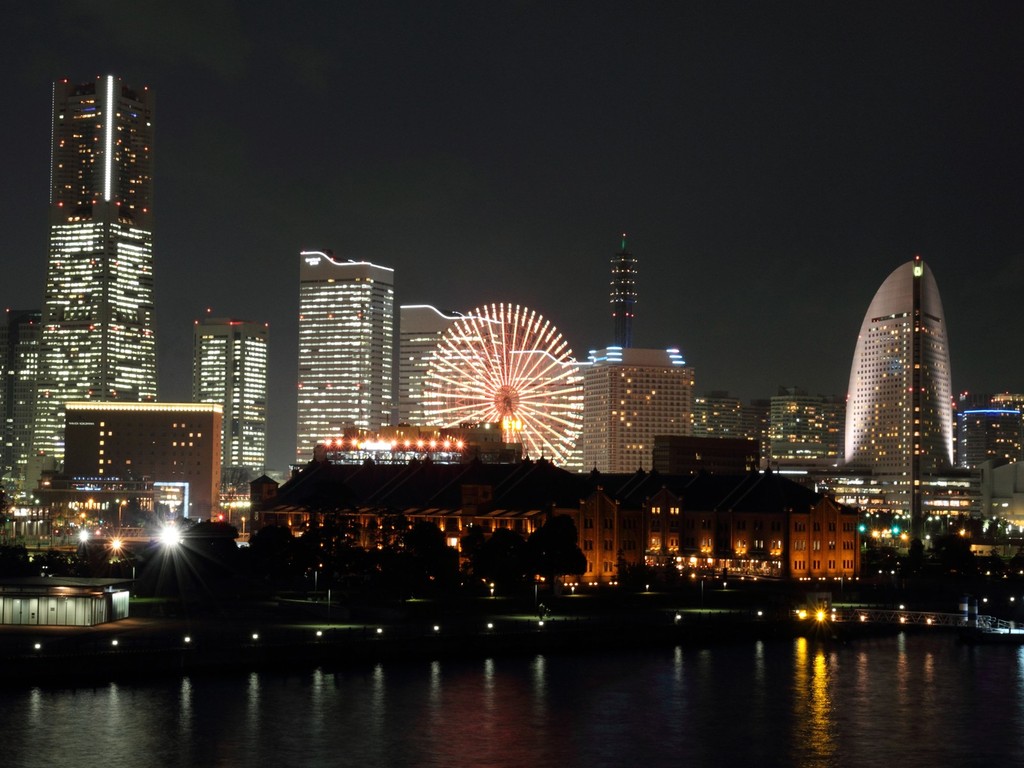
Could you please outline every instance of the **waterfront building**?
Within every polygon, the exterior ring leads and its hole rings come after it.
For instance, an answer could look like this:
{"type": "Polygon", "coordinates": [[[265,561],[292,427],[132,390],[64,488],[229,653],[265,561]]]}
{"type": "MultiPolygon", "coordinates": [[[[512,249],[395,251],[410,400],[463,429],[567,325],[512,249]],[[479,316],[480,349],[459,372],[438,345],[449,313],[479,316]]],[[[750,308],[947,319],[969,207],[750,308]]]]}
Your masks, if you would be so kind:
{"type": "Polygon", "coordinates": [[[26,471],[31,453],[38,380],[39,352],[41,332],[41,314],[39,310],[7,310],[4,323],[0,327],[0,439],[0,466],[4,485],[11,489],[25,489],[26,471]]]}
{"type": "Polygon", "coordinates": [[[64,488],[80,496],[86,494],[95,501],[121,499],[136,493],[153,493],[165,508],[162,516],[208,519],[217,512],[221,471],[222,408],[220,404],[176,403],[134,403],[70,402],[66,405],[66,450],[63,471],[60,476],[64,488]]]}
{"type": "Polygon", "coordinates": [[[957,414],[957,432],[958,466],[966,468],[975,468],[989,460],[1016,461],[1022,458],[1022,443],[1024,424],[1024,415],[1017,409],[984,408],[960,411],[957,414]]]}
{"type": "Polygon", "coordinates": [[[354,429],[372,432],[391,423],[393,396],[394,271],[368,262],[338,261],[331,253],[322,251],[302,251],[300,263],[299,332],[296,462],[308,462],[318,441],[354,429]]]}
{"type": "Polygon", "coordinates": [[[664,475],[659,472],[605,473],[573,473],[544,460],[505,464],[437,464],[419,461],[406,464],[336,464],[324,458],[306,465],[264,500],[256,525],[280,525],[299,531],[328,519],[348,521],[354,544],[366,548],[386,547],[419,521],[437,525],[448,545],[455,548],[475,528],[486,537],[503,528],[527,538],[553,516],[566,515],[573,521],[586,566],[578,578],[586,584],[616,584],[624,570],[647,565],[676,576],[680,571],[703,577],[723,573],[790,578],[851,578],[860,572],[857,511],[775,473],[664,475]]]}
{"type": "Polygon", "coordinates": [[[590,352],[588,365],[582,366],[583,394],[582,462],[584,471],[595,469],[602,472],[628,472],[652,467],[655,435],[691,435],[694,373],[677,349],[661,350],[611,347],[590,352]]]}
{"type": "Polygon", "coordinates": [[[937,475],[953,466],[952,401],[948,342],[942,305],[935,279],[929,267],[918,256],[894,270],[875,294],[864,317],[855,348],[849,383],[846,424],[845,455],[846,465],[885,479],[893,491],[888,500],[893,509],[909,518],[913,537],[920,537],[923,519],[920,492],[926,477],[937,475]]]}
{"type": "Polygon", "coordinates": [[[222,462],[225,473],[244,474],[245,483],[263,471],[266,461],[268,346],[268,326],[264,323],[224,318],[205,318],[195,322],[193,333],[193,373],[192,400],[197,403],[217,403],[223,407],[222,462]]]}
{"type": "Polygon", "coordinates": [[[423,411],[424,385],[432,361],[436,354],[439,341],[455,320],[464,316],[454,312],[444,313],[430,305],[404,305],[400,307],[399,320],[398,406],[398,424],[426,425],[426,418],[423,411]]]}
{"type": "Polygon", "coordinates": [[[156,354],[153,312],[153,96],[146,88],[133,88],[111,74],[84,83],[58,82],[53,88],[49,218],[49,253],[42,324],[40,376],[34,433],[34,450],[58,464],[64,457],[64,408],[67,401],[153,402],[157,395],[156,354]]]}
{"type": "Polygon", "coordinates": [[[623,232],[620,249],[611,259],[612,275],[610,297],[611,310],[613,321],[613,345],[625,349],[633,346],[633,323],[637,298],[637,258],[627,249],[627,236],[623,232]]]}

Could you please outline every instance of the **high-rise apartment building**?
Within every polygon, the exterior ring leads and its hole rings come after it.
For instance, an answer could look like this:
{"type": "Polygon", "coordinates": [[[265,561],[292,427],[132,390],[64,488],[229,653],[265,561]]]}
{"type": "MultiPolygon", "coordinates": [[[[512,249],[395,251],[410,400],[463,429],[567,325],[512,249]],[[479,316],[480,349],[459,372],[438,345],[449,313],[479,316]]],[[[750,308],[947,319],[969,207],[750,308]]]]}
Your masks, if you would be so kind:
{"type": "Polygon", "coordinates": [[[41,362],[34,441],[35,450],[59,462],[64,456],[64,406],[67,401],[153,401],[157,394],[156,359],[153,310],[153,98],[147,89],[133,89],[112,74],[84,83],[58,82],[53,88],[48,267],[42,323],[41,362]]]}
{"type": "Polygon", "coordinates": [[[351,429],[375,431],[391,422],[393,397],[394,270],[367,262],[339,261],[325,251],[302,251],[300,264],[298,405],[296,459],[300,464],[311,460],[316,443],[351,429]]]}
{"type": "Polygon", "coordinates": [[[613,338],[615,347],[630,348],[633,344],[633,332],[632,327],[637,299],[637,260],[628,249],[626,235],[623,233],[620,250],[611,259],[612,273],[610,299],[614,328],[613,338]]]}
{"type": "Polygon", "coordinates": [[[41,314],[39,310],[7,310],[4,321],[0,326],[0,424],[0,466],[5,484],[18,488],[24,487],[26,468],[31,449],[38,381],[39,349],[41,330],[41,314]]]}
{"type": "Polygon", "coordinates": [[[399,322],[398,405],[398,424],[423,425],[427,423],[423,414],[424,381],[437,349],[438,342],[455,320],[463,315],[456,313],[443,313],[430,305],[404,305],[400,307],[399,322]]]}
{"type": "Polygon", "coordinates": [[[942,304],[934,275],[918,256],[891,273],[874,296],[865,315],[855,349],[848,390],[845,449],[846,464],[888,479],[892,483],[894,511],[910,513],[912,533],[919,536],[922,522],[921,495],[923,480],[953,466],[952,398],[949,351],[942,304]]]}
{"type": "Polygon", "coordinates": [[[727,391],[712,391],[694,398],[693,411],[693,426],[692,433],[694,437],[727,438],[744,438],[742,419],[743,408],[740,399],[731,396],[727,391]]]}
{"type": "Polygon", "coordinates": [[[1024,440],[1024,417],[1020,410],[1012,409],[986,408],[971,410],[959,411],[957,415],[958,438],[957,443],[958,452],[957,462],[960,467],[969,468],[976,468],[988,460],[1019,461],[1022,457],[1022,440],[1024,440]]]}
{"type": "Polygon", "coordinates": [[[770,456],[769,433],[771,403],[770,399],[759,398],[750,400],[742,406],[741,419],[741,436],[758,442],[759,452],[763,463],[770,456]]]}
{"type": "Polygon", "coordinates": [[[842,461],[841,450],[845,411],[844,402],[838,398],[811,394],[797,387],[781,387],[776,396],[771,397],[769,432],[769,461],[780,466],[826,467],[834,466],[842,461]]]}
{"type": "Polygon", "coordinates": [[[612,348],[590,352],[590,365],[582,366],[584,395],[582,440],[582,459],[584,472],[596,469],[602,472],[631,472],[652,467],[655,435],[691,435],[694,373],[677,350],[624,349],[612,348]]]}
{"type": "Polygon", "coordinates": [[[193,340],[193,377],[192,398],[195,403],[215,403],[223,406],[222,465],[227,470],[245,470],[254,475],[264,471],[266,461],[268,326],[264,323],[224,318],[205,318],[194,323],[193,340]]]}

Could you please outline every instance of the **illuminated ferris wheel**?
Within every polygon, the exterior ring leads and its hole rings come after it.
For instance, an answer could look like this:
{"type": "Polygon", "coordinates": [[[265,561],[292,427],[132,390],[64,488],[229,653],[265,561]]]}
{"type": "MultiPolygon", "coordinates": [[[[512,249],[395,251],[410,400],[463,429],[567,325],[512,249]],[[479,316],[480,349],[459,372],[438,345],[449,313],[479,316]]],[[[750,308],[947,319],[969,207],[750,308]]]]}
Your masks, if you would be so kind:
{"type": "Polygon", "coordinates": [[[423,408],[427,423],[435,426],[452,427],[465,423],[500,422],[505,442],[521,443],[530,458],[546,458],[561,466],[572,464],[576,442],[581,430],[582,406],[582,379],[568,345],[556,328],[537,313],[519,305],[493,304],[478,309],[455,321],[441,337],[425,378],[423,408]]]}

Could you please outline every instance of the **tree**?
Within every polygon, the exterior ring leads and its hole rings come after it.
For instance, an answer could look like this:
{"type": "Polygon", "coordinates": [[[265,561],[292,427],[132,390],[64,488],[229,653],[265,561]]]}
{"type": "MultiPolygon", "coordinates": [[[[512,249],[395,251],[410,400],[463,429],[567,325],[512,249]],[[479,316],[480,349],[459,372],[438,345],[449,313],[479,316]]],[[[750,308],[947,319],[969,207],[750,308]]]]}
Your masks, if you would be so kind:
{"type": "Polygon", "coordinates": [[[0,546],[0,576],[7,577],[20,577],[39,574],[33,573],[33,567],[29,560],[27,550],[20,544],[15,546],[0,546]]]}
{"type": "Polygon", "coordinates": [[[977,571],[975,557],[971,549],[970,541],[965,537],[953,534],[938,537],[934,540],[933,547],[937,558],[944,572],[948,574],[963,576],[975,575],[977,571]]]}
{"type": "Polygon", "coordinates": [[[924,549],[923,542],[918,538],[914,538],[911,542],[906,560],[907,571],[912,574],[918,573],[921,569],[924,561],[924,549]]]}
{"type": "Polygon", "coordinates": [[[251,572],[255,577],[267,580],[276,586],[280,586],[291,583],[301,575],[302,567],[298,562],[296,541],[289,530],[282,526],[266,526],[251,536],[247,553],[249,558],[251,572]]]}
{"type": "Polygon", "coordinates": [[[436,524],[424,521],[418,521],[402,535],[402,543],[405,554],[413,559],[427,581],[442,587],[450,586],[456,579],[458,574],[458,553],[445,543],[444,535],[436,524]]]}
{"type": "Polygon", "coordinates": [[[531,573],[531,563],[526,542],[521,535],[510,529],[498,528],[483,544],[473,563],[473,573],[488,582],[495,584],[499,590],[512,590],[527,583],[527,578],[531,573]]]}
{"type": "Polygon", "coordinates": [[[576,526],[570,517],[565,515],[557,515],[552,517],[529,537],[527,544],[533,573],[554,581],[555,576],[570,575],[582,575],[586,570],[586,558],[578,546],[578,539],[576,526]]]}

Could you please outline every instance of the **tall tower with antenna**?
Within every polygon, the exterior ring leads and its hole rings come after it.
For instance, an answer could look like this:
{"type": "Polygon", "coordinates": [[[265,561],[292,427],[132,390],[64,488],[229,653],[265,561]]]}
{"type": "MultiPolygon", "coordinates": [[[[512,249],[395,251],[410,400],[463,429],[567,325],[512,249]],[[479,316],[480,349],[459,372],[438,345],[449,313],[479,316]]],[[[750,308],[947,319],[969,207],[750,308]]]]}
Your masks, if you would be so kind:
{"type": "Polygon", "coordinates": [[[635,307],[637,299],[636,281],[637,275],[637,261],[627,247],[627,235],[622,233],[620,250],[611,258],[612,273],[610,299],[614,328],[613,345],[622,348],[631,348],[633,344],[632,322],[635,315],[635,307]]]}
{"type": "Polygon", "coordinates": [[[134,88],[112,74],[81,83],[63,80],[53,85],[49,223],[49,252],[42,322],[38,398],[34,431],[34,451],[43,463],[63,461],[66,401],[152,402],[157,397],[156,352],[154,329],[153,226],[153,164],[154,98],[147,88],[134,88]]]}

